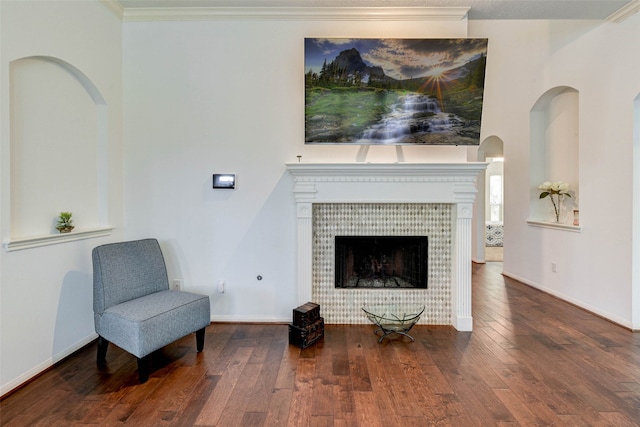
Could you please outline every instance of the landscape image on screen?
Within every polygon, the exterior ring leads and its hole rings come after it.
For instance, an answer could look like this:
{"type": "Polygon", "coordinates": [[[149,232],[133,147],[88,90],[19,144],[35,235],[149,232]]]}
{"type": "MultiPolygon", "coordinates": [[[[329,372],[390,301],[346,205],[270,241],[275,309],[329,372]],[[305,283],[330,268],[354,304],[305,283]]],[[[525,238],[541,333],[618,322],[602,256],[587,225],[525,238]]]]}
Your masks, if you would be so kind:
{"type": "Polygon", "coordinates": [[[479,145],[488,39],[342,39],[306,38],[304,57],[305,79],[305,144],[339,144],[444,145],[479,145]]]}

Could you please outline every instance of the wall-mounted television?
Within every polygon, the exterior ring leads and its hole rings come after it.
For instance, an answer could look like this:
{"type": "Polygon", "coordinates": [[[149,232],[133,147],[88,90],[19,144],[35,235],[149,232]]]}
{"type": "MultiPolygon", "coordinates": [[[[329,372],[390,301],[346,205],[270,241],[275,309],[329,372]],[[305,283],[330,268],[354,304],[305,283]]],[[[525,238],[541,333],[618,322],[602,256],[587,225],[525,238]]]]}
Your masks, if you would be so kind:
{"type": "Polygon", "coordinates": [[[306,38],[304,56],[305,82],[305,144],[412,145],[479,145],[488,40],[463,38],[455,39],[380,39],[306,38]]]}

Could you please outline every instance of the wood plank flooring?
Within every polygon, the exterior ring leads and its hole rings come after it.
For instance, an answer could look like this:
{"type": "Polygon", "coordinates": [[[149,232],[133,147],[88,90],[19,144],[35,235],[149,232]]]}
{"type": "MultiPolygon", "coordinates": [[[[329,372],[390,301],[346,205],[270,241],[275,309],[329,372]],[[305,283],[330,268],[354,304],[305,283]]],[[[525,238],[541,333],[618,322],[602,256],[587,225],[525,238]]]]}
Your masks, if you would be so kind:
{"type": "Polygon", "coordinates": [[[322,426],[640,426],[640,336],[577,308],[502,276],[500,262],[473,266],[474,333],[462,333],[445,326],[418,326],[412,330],[416,343],[403,338],[378,343],[372,325],[326,325],[324,340],[305,350],[289,345],[287,325],[241,324],[212,324],[207,330],[204,353],[196,353],[194,336],[187,337],[154,354],[153,371],[147,384],[138,384],[135,358],[111,345],[107,355],[108,367],[101,369],[95,364],[96,344],[88,346],[0,402],[0,423],[4,426],[322,426]]]}

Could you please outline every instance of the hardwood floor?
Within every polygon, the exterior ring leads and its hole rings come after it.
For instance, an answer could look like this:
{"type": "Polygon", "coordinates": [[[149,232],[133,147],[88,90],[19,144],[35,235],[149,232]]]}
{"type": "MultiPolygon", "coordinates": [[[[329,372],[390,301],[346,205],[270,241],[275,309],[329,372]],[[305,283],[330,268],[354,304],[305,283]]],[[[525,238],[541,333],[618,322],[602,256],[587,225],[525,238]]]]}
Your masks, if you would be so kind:
{"type": "Polygon", "coordinates": [[[474,333],[461,333],[444,326],[417,326],[412,331],[417,342],[410,343],[404,338],[378,343],[372,325],[326,325],[324,340],[305,350],[289,345],[287,325],[213,324],[207,329],[204,353],[197,354],[193,335],[181,340],[154,354],[153,369],[148,383],[138,384],[135,358],[111,345],[107,355],[108,367],[100,370],[95,363],[96,344],[85,348],[0,402],[0,421],[3,426],[129,425],[134,426],[454,426],[640,426],[640,335],[502,276],[500,262],[473,266],[474,333]]]}

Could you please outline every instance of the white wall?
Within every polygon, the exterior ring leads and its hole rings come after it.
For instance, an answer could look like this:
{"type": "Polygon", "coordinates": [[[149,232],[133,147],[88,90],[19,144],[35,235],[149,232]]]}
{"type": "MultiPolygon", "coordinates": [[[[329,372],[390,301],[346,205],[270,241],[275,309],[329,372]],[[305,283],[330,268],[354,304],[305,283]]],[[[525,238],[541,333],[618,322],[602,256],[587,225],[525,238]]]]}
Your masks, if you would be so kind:
{"type": "Polygon", "coordinates": [[[633,191],[632,196],[633,200],[632,251],[632,261],[633,265],[632,270],[632,319],[634,325],[640,325],[640,93],[635,99],[634,104],[633,125],[634,129],[633,156],[633,191]]]}
{"type": "MultiPolygon", "coordinates": [[[[368,161],[396,161],[398,156],[394,147],[371,147],[365,157],[358,147],[304,146],[303,42],[305,37],[351,36],[356,37],[465,37],[467,28],[466,21],[442,22],[327,22],[276,20],[272,21],[144,22],[124,23],[125,187],[127,235],[132,238],[155,236],[165,243],[170,279],[182,279],[185,289],[208,293],[212,300],[212,317],[219,320],[291,322],[291,311],[296,305],[296,216],[291,180],[284,163],[297,161],[296,155],[303,155],[302,161],[354,161],[361,156],[368,161]],[[237,190],[212,190],[212,173],[236,173],[238,182],[237,190]],[[226,293],[216,293],[216,283],[223,278],[226,282],[226,293]]],[[[403,147],[405,161],[466,161],[466,149],[462,147],[403,147]]]]}
{"type": "Polygon", "coordinates": [[[483,119],[483,135],[498,135],[504,142],[505,166],[505,214],[504,273],[580,305],[629,327],[639,327],[631,322],[631,282],[632,166],[633,100],[640,88],[640,57],[630,54],[628,47],[631,42],[640,39],[640,16],[636,15],[619,24],[582,22],[508,21],[470,22],[469,37],[489,37],[487,94],[483,119]],[[580,218],[582,228],[580,233],[534,227],[526,223],[529,213],[529,195],[533,190],[529,182],[529,112],[538,98],[548,90],[560,86],[569,86],[580,92],[579,119],[580,218]],[[557,272],[552,274],[551,263],[557,263],[557,272]]]}
{"type": "MultiPolygon", "coordinates": [[[[284,165],[302,155],[304,161],[353,161],[361,157],[355,147],[321,147],[303,145],[302,41],[304,37],[431,37],[434,31],[422,23],[237,21],[215,22],[146,22],[125,24],[125,174],[127,229],[130,237],[157,236],[171,245],[170,277],[183,279],[186,288],[212,293],[214,318],[236,320],[287,320],[294,300],[294,206],[284,165]],[[212,191],[210,179],[214,172],[237,173],[239,185],[236,191],[212,191]],[[228,281],[225,295],[213,292],[219,279],[228,281]],[[262,304],[266,296],[279,295],[278,304],[262,304]]],[[[553,21],[469,21],[469,37],[489,37],[488,64],[482,137],[495,136],[504,141],[506,211],[505,272],[631,327],[630,293],[631,251],[631,114],[633,95],[638,94],[638,60],[624,47],[638,38],[638,16],[619,24],[553,21]],[[581,234],[536,228],[526,224],[529,213],[529,121],[531,107],[548,89],[565,85],[580,91],[580,144],[581,234]],[[551,262],[556,263],[558,272],[551,274],[551,262]]],[[[450,148],[417,147],[404,150],[405,161],[466,161],[466,151],[450,148]]],[[[396,161],[394,148],[372,147],[366,157],[366,161],[396,161]]]]}
{"type": "MultiPolygon", "coordinates": [[[[77,219],[78,230],[88,226],[111,225],[117,229],[110,237],[95,238],[14,251],[0,249],[0,396],[95,338],[93,322],[91,249],[99,244],[122,238],[122,66],[121,19],[99,2],[32,2],[28,1],[12,2],[2,1],[0,5],[0,121],[2,125],[0,136],[0,226],[3,243],[25,237],[49,232],[53,219],[49,213],[38,224],[38,215],[29,216],[30,225],[25,225],[12,216],[11,193],[24,196],[38,182],[45,188],[61,176],[73,176],[78,180],[70,185],[77,186],[83,178],[92,183],[80,198],[85,199],[90,213],[77,219]],[[86,78],[101,95],[108,111],[93,127],[104,127],[104,134],[97,141],[95,133],[89,138],[88,134],[71,132],[73,143],[81,144],[86,136],[88,145],[77,151],[89,157],[89,166],[81,156],[76,163],[65,160],[63,173],[60,159],[50,156],[49,161],[58,167],[43,162],[42,168],[32,168],[29,176],[19,182],[12,182],[11,146],[19,152],[21,138],[10,139],[10,123],[17,127],[16,117],[31,118],[29,111],[43,104],[57,105],[59,116],[78,117],[76,100],[82,99],[82,94],[64,98],[66,103],[55,103],[43,88],[19,92],[20,99],[30,102],[13,104],[20,112],[12,116],[10,94],[19,95],[10,90],[11,65],[30,57],[47,58],[74,67],[81,78],[86,78]],[[17,225],[12,236],[12,224],[17,225]]],[[[45,152],[64,140],[56,133],[44,135],[31,132],[27,155],[45,152]]],[[[58,212],[61,208],[52,206],[55,202],[44,197],[30,198],[29,209],[44,212],[58,212]]],[[[47,82],[56,82],[65,72],[52,61],[38,78],[47,82]]],[[[83,205],[77,194],[66,197],[65,203],[77,203],[77,212],[83,212],[83,205]]],[[[67,87],[74,87],[74,78],[69,78],[67,87]]]]}

